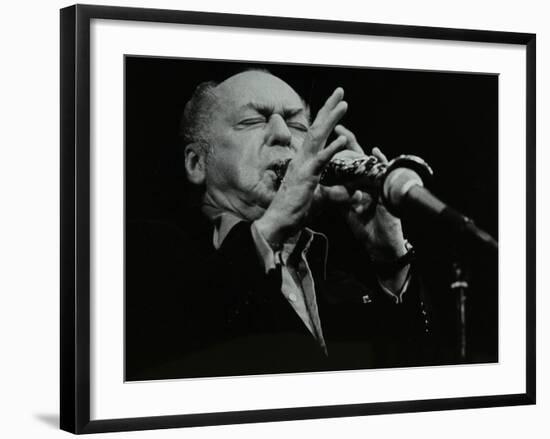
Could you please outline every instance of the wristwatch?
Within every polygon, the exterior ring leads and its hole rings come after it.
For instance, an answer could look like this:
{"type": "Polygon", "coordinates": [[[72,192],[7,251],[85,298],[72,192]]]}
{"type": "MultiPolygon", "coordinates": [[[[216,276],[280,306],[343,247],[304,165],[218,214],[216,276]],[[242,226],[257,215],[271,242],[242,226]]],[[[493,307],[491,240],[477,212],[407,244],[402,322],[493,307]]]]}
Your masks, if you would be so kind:
{"type": "Polygon", "coordinates": [[[414,248],[411,243],[407,240],[405,240],[404,245],[406,253],[392,260],[380,260],[372,259],[372,262],[376,269],[379,274],[390,274],[399,270],[410,264],[414,260],[415,256],[415,252],[414,248]]]}

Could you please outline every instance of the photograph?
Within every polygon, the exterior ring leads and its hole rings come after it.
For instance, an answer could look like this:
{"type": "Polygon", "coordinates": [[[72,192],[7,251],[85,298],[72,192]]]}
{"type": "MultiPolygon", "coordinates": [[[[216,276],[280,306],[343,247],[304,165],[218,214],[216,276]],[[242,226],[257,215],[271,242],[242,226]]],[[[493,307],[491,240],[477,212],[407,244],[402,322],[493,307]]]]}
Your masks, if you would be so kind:
{"type": "Polygon", "coordinates": [[[427,367],[499,362],[499,280],[498,276],[499,172],[499,75],[494,73],[408,69],[134,55],[124,54],[124,378],[126,382],[280,374],[319,373],[371,369],[427,367]]]}
{"type": "Polygon", "coordinates": [[[536,153],[536,35],[498,28],[442,26],[380,22],[156,9],[77,5],[60,10],[60,213],[60,427],[67,432],[86,433],[290,421],[536,404],[536,153]]]}

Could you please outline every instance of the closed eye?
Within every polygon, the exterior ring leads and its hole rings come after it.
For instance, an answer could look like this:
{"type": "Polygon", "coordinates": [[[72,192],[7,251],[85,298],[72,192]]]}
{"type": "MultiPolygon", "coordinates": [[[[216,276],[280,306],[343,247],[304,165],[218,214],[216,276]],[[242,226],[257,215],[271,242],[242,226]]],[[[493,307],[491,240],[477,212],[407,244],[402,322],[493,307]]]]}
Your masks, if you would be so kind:
{"type": "Polygon", "coordinates": [[[261,124],[266,123],[266,119],[263,117],[256,117],[254,118],[248,118],[243,120],[239,122],[239,125],[252,126],[250,125],[261,124]]]}
{"type": "Polygon", "coordinates": [[[306,132],[308,131],[308,127],[305,124],[297,122],[288,122],[288,126],[291,128],[298,130],[302,132],[306,132]]]}

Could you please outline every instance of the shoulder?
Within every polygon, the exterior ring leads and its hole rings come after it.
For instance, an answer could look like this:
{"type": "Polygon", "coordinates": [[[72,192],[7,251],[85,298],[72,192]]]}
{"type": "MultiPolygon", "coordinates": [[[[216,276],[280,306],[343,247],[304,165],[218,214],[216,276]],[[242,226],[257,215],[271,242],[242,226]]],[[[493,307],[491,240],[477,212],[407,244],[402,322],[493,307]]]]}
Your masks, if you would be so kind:
{"type": "Polygon", "coordinates": [[[126,249],[136,251],[162,249],[166,251],[182,249],[182,244],[198,246],[206,246],[211,245],[212,237],[212,226],[206,222],[194,222],[184,223],[176,221],[138,220],[127,221],[126,228],[126,249]]]}

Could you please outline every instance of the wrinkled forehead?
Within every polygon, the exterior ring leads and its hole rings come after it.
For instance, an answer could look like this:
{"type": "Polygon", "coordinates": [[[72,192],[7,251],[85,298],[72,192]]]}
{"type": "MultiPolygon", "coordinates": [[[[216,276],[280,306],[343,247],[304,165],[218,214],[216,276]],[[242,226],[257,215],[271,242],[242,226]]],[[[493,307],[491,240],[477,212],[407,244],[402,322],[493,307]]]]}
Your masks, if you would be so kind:
{"type": "Polygon", "coordinates": [[[241,73],[231,77],[219,84],[216,90],[217,99],[221,110],[234,111],[250,103],[255,103],[272,108],[276,111],[282,111],[285,109],[294,109],[301,108],[305,111],[306,107],[302,99],[291,86],[279,78],[268,73],[253,71],[241,73]]]}

